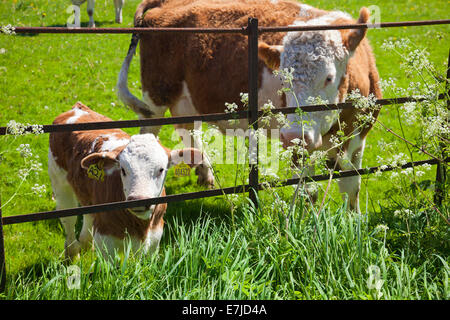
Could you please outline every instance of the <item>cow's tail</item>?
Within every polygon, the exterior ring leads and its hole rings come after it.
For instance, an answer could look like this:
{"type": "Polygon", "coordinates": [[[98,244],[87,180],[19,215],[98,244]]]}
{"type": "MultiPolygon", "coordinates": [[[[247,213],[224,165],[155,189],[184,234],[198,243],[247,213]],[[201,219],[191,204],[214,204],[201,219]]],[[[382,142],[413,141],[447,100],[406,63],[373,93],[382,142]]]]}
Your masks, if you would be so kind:
{"type": "MultiPolygon", "coordinates": [[[[142,115],[151,116],[153,113],[148,105],[130,92],[128,86],[128,76],[129,68],[140,38],[140,34],[133,34],[127,55],[122,65],[119,75],[117,86],[118,97],[124,104],[129,106],[133,111],[142,115]]],[[[160,6],[166,0],[144,0],[138,7],[135,14],[134,22],[135,28],[145,27],[143,18],[147,10],[160,6]]]]}
{"type": "Polygon", "coordinates": [[[128,75],[130,64],[135,53],[139,40],[139,34],[133,34],[127,55],[123,63],[119,74],[117,86],[117,91],[118,97],[123,103],[131,108],[135,112],[141,114],[151,114],[150,107],[144,102],[135,96],[129,91],[128,84],[128,75]]]}
{"type": "Polygon", "coordinates": [[[166,0],[143,0],[139,5],[136,10],[134,18],[134,23],[135,27],[144,27],[144,18],[146,11],[156,7],[160,7],[165,1],[166,0]]]}

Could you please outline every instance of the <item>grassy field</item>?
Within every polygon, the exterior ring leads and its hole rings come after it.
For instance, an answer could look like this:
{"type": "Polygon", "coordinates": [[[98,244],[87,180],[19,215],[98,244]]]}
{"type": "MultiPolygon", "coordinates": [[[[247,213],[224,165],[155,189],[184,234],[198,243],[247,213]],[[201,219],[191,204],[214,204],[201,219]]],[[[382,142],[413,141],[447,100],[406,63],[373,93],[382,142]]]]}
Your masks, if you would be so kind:
{"type": "MultiPolygon", "coordinates": [[[[221,197],[170,204],[166,215],[166,227],[158,255],[145,259],[130,259],[126,256],[120,268],[113,268],[90,252],[77,262],[82,270],[81,290],[69,290],[65,284],[67,273],[63,262],[64,234],[58,220],[50,220],[4,227],[9,289],[4,297],[11,299],[340,299],[448,299],[450,295],[448,283],[450,243],[448,226],[426,201],[407,186],[396,186],[388,174],[378,178],[372,175],[364,178],[360,197],[362,216],[347,214],[337,187],[333,182],[322,212],[316,217],[309,205],[300,202],[290,219],[288,232],[284,230],[285,220],[271,192],[260,192],[261,208],[257,213],[243,198],[231,215],[230,204],[221,197]],[[369,288],[370,266],[376,266],[383,283],[379,289],[369,288]],[[414,211],[414,217],[404,219],[394,212],[405,209],[414,211]]],[[[114,120],[137,119],[136,115],[119,101],[114,90],[119,70],[130,41],[130,35],[0,35],[0,127],[12,120],[23,123],[50,124],[57,115],[69,109],[77,100],[114,120]]],[[[3,216],[51,210],[55,208],[47,172],[48,134],[34,136],[0,137],[0,191],[3,216]],[[42,170],[32,174],[22,184],[19,170],[29,166],[31,161],[42,162],[42,170]],[[33,157],[23,158],[17,150],[21,144],[30,144],[33,157]],[[46,191],[37,195],[32,189],[36,185],[46,185],[46,191]]],[[[404,76],[401,58],[380,47],[386,39],[407,38],[430,53],[429,58],[436,66],[440,74],[445,75],[449,48],[450,25],[368,30],[368,37],[374,50],[380,75],[384,79],[397,78],[400,86],[406,87],[417,79],[404,76]]],[[[381,22],[448,18],[450,1],[342,1],[307,1],[307,4],[326,9],[338,9],[356,16],[362,6],[376,5],[381,8],[381,22]]],[[[15,0],[0,0],[0,25],[29,26],[64,26],[70,15],[67,11],[71,1],[15,0]]],[[[378,126],[369,134],[362,167],[378,165],[377,156],[389,157],[389,152],[409,154],[408,147],[401,142],[392,150],[386,150],[378,141],[397,142],[397,138],[378,126]]],[[[195,184],[196,175],[176,179],[170,171],[167,180],[167,194],[203,190],[195,184]]],[[[95,18],[97,27],[115,27],[113,1],[97,0],[95,18]]],[[[401,129],[396,107],[384,107],[379,120],[398,133],[401,129]]],[[[217,168],[222,186],[234,186],[237,167],[223,164],[217,168]]],[[[129,80],[131,92],[140,97],[139,59],[134,59],[130,71],[129,80]]],[[[132,27],[132,18],[139,0],[127,0],[124,9],[124,22],[120,27],[132,27]]],[[[161,141],[170,148],[177,144],[172,126],[164,126],[160,134],[161,141]]],[[[290,187],[278,190],[280,198],[288,202],[294,190],[290,187]]],[[[413,139],[415,126],[404,126],[405,137],[413,139]]],[[[435,168],[419,179],[424,182],[434,180],[435,168]]],[[[440,209],[442,216],[449,217],[448,206],[446,202],[440,209]]],[[[84,5],[82,9],[82,24],[86,27],[88,19],[84,5]]],[[[426,159],[425,155],[413,152],[413,160],[426,159]]],[[[124,130],[131,134],[138,133],[138,128],[124,130]]],[[[387,90],[384,97],[393,96],[387,90]]]]}

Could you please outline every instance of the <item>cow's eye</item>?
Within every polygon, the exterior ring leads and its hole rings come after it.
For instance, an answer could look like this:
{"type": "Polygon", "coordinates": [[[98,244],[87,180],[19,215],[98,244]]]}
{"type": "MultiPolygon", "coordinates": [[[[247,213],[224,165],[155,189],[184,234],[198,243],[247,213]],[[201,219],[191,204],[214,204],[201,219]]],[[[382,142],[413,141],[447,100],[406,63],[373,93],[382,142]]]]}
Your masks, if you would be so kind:
{"type": "Polygon", "coordinates": [[[164,168],[160,168],[158,171],[158,176],[159,176],[164,172],[164,168]]]}
{"type": "Polygon", "coordinates": [[[125,175],[126,177],[126,173],[124,169],[122,168],[121,167],[121,171],[124,177],[125,175]]]}
{"type": "Polygon", "coordinates": [[[331,81],[333,80],[332,76],[328,76],[326,79],[327,83],[333,82],[331,81]]]}

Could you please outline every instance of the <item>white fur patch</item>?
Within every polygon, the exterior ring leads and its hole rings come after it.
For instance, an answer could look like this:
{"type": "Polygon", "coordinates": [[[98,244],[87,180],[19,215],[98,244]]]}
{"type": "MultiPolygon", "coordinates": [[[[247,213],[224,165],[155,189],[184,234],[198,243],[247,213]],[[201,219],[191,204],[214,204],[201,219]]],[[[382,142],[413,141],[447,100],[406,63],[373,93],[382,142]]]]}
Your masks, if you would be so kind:
{"type": "MultiPolygon", "coordinates": [[[[319,75],[325,71],[320,68],[326,64],[334,63],[335,60],[342,61],[349,55],[348,50],[343,46],[341,34],[338,30],[328,30],[324,31],[315,31],[293,32],[289,33],[284,37],[283,42],[284,51],[281,55],[280,68],[294,68],[294,80],[304,83],[309,83],[319,75]]],[[[293,25],[307,25],[303,21],[298,21],[293,25]]]]}
{"type": "Polygon", "coordinates": [[[144,91],[143,94],[143,100],[148,107],[149,110],[154,113],[154,117],[153,115],[152,118],[160,118],[164,117],[165,112],[167,109],[167,107],[165,106],[157,106],[150,97],[147,91],[144,91]]]}
{"type": "Polygon", "coordinates": [[[101,151],[111,151],[123,146],[129,143],[130,140],[126,138],[124,139],[117,139],[116,135],[115,134],[112,134],[108,135],[103,135],[109,139],[103,141],[101,151]]]}
{"type": "Polygon", "coordinates": [[[163,227],[159,227],[154,229],[150,229],[147,234],[147,237],[145,241],[145,248],[146,252],[153,253],[156,251],[158,247],[163,233],[163,227]]]}
{"type": "Polygon", "coordinates": [[[89,114],[87,111],[82,110],[78,108],[75,108],[71,110],[74,114],[68,120],[67,118],[66,124],[71,124],[76,123],[81,116],[89,114]]]}
{"type": "Polygon", "coordinates": [[[300,10],[298,16],[301,17],[305,18],[310,16],[310,13],[311,9],[315,9],[311,6],[306,4],[299,4],[300,10]]]}
{"type": "Polygon", "coordinates": [[[191,95],[187,86],[186,80],[182,82],[183,86],[182,93],[179,99],[175,105],[171,110],[172,116],[198,115],[199,114],[192,101],[191,95]]]}

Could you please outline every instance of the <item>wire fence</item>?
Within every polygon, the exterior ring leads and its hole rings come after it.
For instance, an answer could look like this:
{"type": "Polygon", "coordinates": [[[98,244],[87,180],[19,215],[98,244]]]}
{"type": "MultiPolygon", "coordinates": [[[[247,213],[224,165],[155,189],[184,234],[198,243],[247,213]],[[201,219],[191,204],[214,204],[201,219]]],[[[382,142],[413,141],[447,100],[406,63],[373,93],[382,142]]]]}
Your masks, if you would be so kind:
{"type": "MultiPolygon", "coordinates": [[[[258,19],[250,18],[246,27],[222,29],[214,28],[74,28],[48,27],[16,27],[10,29],[17,34],[117,34],[142,33],[219,33],[242,34],[247,36],[248,46],[248,65],[249,95],[248,110],[231,113],[221,113],[179,117],[99,122],[52,125],[42,125],[43,133],[57,132],[124,128],[189,123],[196,121],[215,121],[247,118],[253,129],[258,130],[258,118],[264,114],[258,110],[258,36],[265,32],[276,32],[382,28],[422,26],[450,24],[450,19],[444,20],[437,20],[393,22],[374,24],[356,24],[280,27],[258,27],[258,19]]],[[[75,208],[3,217],[0,204],[0,292],[5,290],[6,274],[3,225],[8,225],[50,219],[144,206],[218,196],[228,194],[248,192],[251,200],[256,204],[257,191],[267,187],[267,183],[259,183],[258,162],[250,165],[249,184],[225,188],[178,194],[140,200],[115,202],[75,208]]],[[[394,167],[382,165],[374,167],[343,171],[336,173],[310,176],[307,180],[316,181],[322,181],[360,175],[365,175],[379,171],[384,172],[398,169],[394,167]]],[[[280,108],[271,110],[275,113],[280,112],[284,114],[293,113],[299,108],[305,112],[313,112],[329,110],[341,110],[355,107],[350,101],[344,103],[280,108]]],[[[450,160],[449,156],[442,159],[431,159],[419,161],[409,162],[401,166],[402,169],[428,164],[438,165],[436,186],[442,186],[445,181],[445,170],[441,170],[450,160]]],[[[391,99],[380,99],[375,102],[379,105],[402,104],[408,102],[422,100],[412,97],[399,97],[391,99]]],[[[301,178],[293,178],[270,186],[278,187],[298,184],[301,178]]],[[[447,107],[449,107],[450,89],[439,95],[439,99],[447,99],[447,107]]],[[[437,189],[435,201],[440,202],[444,196],[443,190],[437,189]]],[[[9,134],[7,127],[0,127],[0,136],[9,134]]],[[[447,69],[447,82],[450,78],[450,70],[447,69]]],[[[32,131],[31,126],[25,131],[32,131]]],[[[450,53],[448,63],[450,67],[450,53]]]]}

